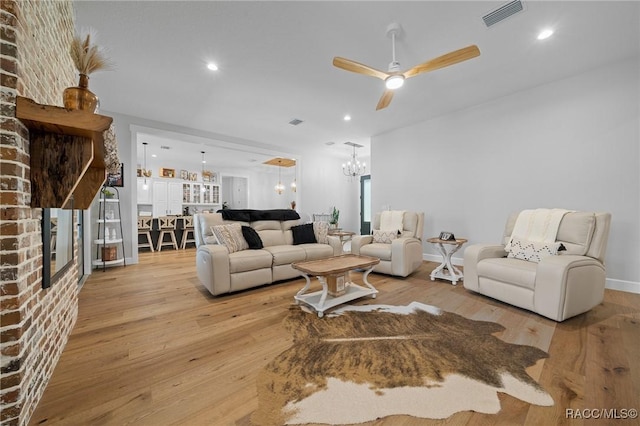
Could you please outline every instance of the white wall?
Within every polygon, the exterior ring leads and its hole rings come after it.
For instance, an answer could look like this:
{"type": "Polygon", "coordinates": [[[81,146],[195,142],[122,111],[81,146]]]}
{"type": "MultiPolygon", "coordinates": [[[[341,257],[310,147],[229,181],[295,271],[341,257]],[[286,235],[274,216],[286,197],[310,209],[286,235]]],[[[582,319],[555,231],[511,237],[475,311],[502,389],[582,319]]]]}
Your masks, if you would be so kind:
{"type": "MultiPolygon", "coordinates": [[[[609,286],[640,285],[640,174],[639,131],[640,69],[635,58],[512,95],[372,138],[372,162],[376,172],[372,177],[373,212],[388,204],[394,209],[425,211],[425,237],[435,236],[442,230],[452,231],[456,236],[468,238],[470,244],[480,242],[499,242],[508,213],[528,208],[553,207],[591,211],[607,211],[613,214],[606,262],[609,286]]],[[[436,252],[426,243],[424,249],[428,258],[436,252]]]]}

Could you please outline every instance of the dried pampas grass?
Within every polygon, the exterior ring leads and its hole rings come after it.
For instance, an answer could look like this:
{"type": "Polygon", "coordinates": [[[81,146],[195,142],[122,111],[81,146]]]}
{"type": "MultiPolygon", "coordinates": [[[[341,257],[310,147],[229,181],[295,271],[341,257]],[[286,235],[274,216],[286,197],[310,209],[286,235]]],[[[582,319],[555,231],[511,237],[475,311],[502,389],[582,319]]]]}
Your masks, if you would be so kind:
{"type": "Polygon", "coordinates": [[[70,54],[76,68],[80,74],[90,75],[92,72],[103,70],[109,70],[113,68],[112,63],[106,58],[104,50],[96,45],[91,43],[91,39],[96,37],[90,30],[85,36],[75,35],[71,43],[70,54]]]}

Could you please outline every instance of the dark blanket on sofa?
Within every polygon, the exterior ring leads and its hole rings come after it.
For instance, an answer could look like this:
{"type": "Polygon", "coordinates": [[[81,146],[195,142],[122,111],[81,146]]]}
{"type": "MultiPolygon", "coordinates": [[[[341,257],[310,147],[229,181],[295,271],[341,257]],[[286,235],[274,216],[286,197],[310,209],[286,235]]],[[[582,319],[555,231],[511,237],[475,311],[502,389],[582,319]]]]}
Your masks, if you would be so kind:
{"type": "Polygon", "coordinates": [[[295,210],[285,209],[259,210],[245,209],[223,209],[218,210],[224,220],[229,220],[249,222],[260,220],[279,220],[279,221],[300,219],[299,215],[295,210]]]}

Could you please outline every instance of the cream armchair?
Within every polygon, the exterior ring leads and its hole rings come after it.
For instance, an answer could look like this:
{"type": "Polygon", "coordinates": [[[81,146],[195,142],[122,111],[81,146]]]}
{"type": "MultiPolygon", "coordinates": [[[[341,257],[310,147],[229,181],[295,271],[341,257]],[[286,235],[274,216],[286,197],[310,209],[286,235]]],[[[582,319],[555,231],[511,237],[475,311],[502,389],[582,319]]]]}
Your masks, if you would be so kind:
{"type": "MultiPolygon", "coordinates": [[[[403,277],[408,276],[420,266],[423,260],[423,252],[422,241],[424,222],[424,213],[406,211],[403,218],[403,228],[399,236],[387,243],[375,242],[373,235],[354,236],[351,242],[351,253],[380,258],[380,263],[374,267],[374,272],[403,277]]],[[[375,231],[380,229],[381,212],[374,216],[371,228],[375,231]]]]}
{"type": "Polygon", "coordinates": [[[467,247],[464,254],[464,287],[468,289],[524,309],[532,311],[556,321],[562,321],[591,309],[603,301],[606,274],[604,263],[611,218],[610,213],[571,212],[564,215],[559,225],[556,239],[565,249],[557,254],[544,257],[538,263],[516,258],[506,257],[505,244],[509,242],[518,213],[511,215],[507,222],[501,246],[478,244],[467,247]]]}

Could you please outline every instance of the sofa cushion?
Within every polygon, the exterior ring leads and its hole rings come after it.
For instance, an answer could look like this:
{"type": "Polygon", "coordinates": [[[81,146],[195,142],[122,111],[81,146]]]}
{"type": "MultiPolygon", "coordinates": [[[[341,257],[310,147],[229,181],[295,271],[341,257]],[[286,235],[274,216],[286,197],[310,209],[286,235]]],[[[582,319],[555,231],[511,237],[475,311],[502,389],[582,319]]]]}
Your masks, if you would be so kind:
{"type": "Polygon", "coordinates": [[[200,231],[201,235],[206,242],[208,237],[212,237],[213,233],[211,227],[215,225],[223,225],[223,220],[221,214],[217,213],[202,213],[198,215],[198,222],[200,226],[200,231]]]}
{"type": "Polygon", "coordinates": [[[210,228],[217,239],[219,244],[224,245],[228,250],[230,254],[238,251],[246,250],[248,247],[247,243],[242,233],[241,226],[239,223],[220,225],[215,225],[210,228]]]}
{"type": "Polygon", "coordinates": [[[561,242],[548,243],[542,242],[531,241],[521,238],[513,237],[509,246],[508,258],[513,258],[538,263],[545,257],[557,255],[560,248],[564,248],[561,242]]]}
{"type": "Polygon", "coordinates": [[[588,251],[595,228],[596,221],[595,214],[591,212],[572,212],[566,214],[560,223],[557,234],[556,240],[562,242],[567,250],[561,254],[566,254],[585,255],[588,251]]]}
{"type": "Polygon", "coordinates": [[[271,268],[273,259],[272,254],[263,249],[261,250],[246,250],[235,252],[229,255],[229,268],[230,273],[234,273],[243,272],[266,268],[271,268]]]}
{"type": "Polygon", "coordinates": [[[313,227],[314,233],[317,243],[326,244],[328,243],[328,237],[327,239],[328,234],[329,226],[328,222],[313,222],[313,227]]]}
{"type": "Polygon", "coordinates": [[[333,249],[330,245],[326,244],[316,243],[310,243],[308,244],[302,244],[295,247],[299,247],[303,249],[306,255],[305,260],[313,260],[325,258],[330,257],[334,255],[333,249]]]}
{"type": "Polygon", "coordinates": [[[373,243],[382,243],[389,244],[398,237],[398,231],[373,230],[373,243]]]}
{"type": "Polygon", "coordinates": [[[312,223],[307,224],[299,225],[291,227],[293,235],[293,244],[296,245],[301,244],[316,243],[316,240],[312,223]]]}
{"type": "Polygon", "coordinates": [[[391,244],[383,243],[372,243],[364,245],[360,249],[360,254],[367,256],[376,257],[380,259],[380,260],[389,261],[391,260],[391,244]]]}
{"type": "Polygon", "coordinates": [[[287,244],[282,230],[264,229],[266,230],[261,230],[257,231],[263,243],[263,246],[266,247],[283,245],[287,244]]]}
{"type": "Polygon", "coordinates": [[[306,256],[305,251],[301,247],[289,245],[283,245],[279,246],[272,246],[264,248],[273,255],[273,265],[280,265],[289,264],[293,262],[301,261],[305,260],[306,256]]]}
{"type": "Polygon", "coordinates": [[[535,286],[535,282],[537,263],[522,260],[513,258],[489,258],[480,261],[477,265],[477,272],[479,277],[484,277],[499,281],[508,283],[533,290],[535,286]]]}
{"type": "Polygon", "coordinates": [[[263,249],[263,244],[261,239],[257,232],[252,228],[248,226],[241,226],[242,233],[248,245],[249,249],[263,249]]]}

